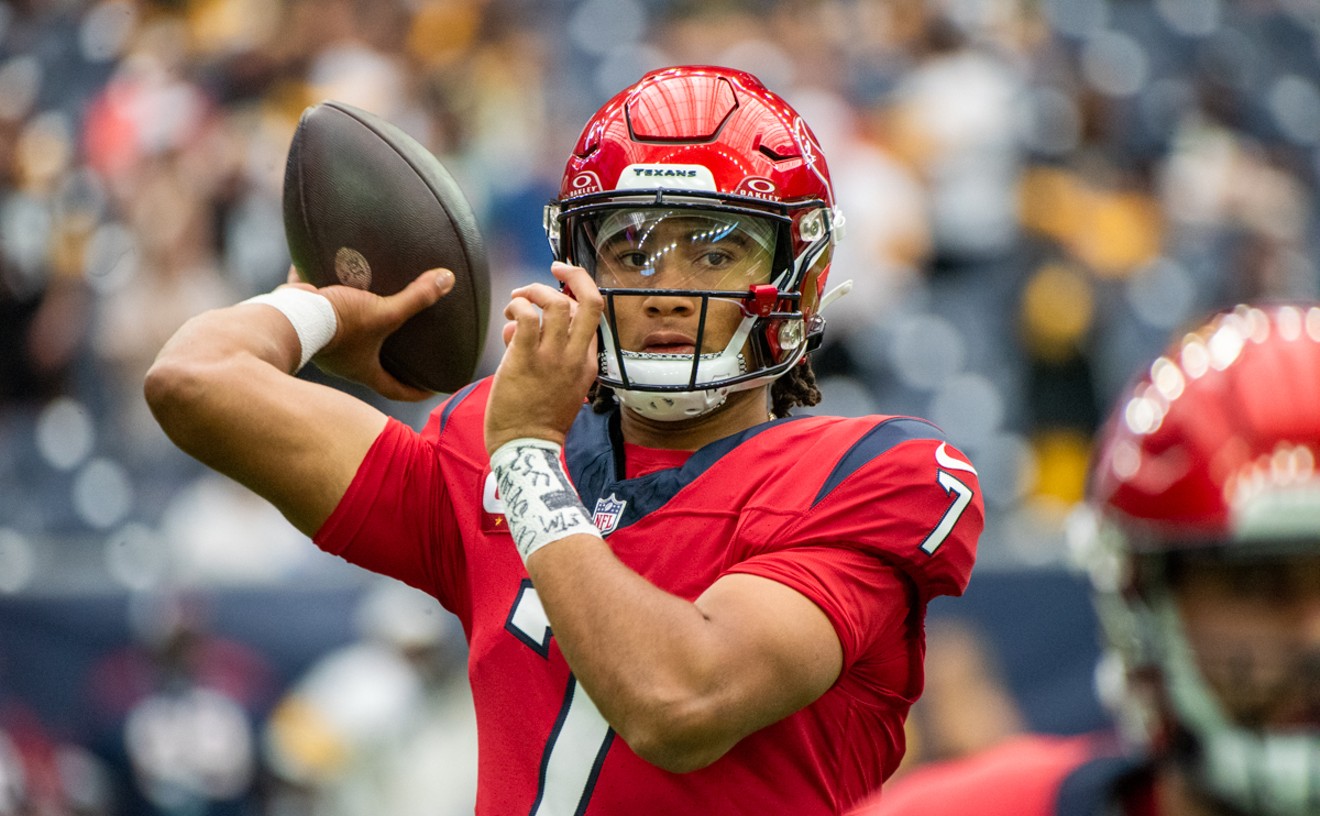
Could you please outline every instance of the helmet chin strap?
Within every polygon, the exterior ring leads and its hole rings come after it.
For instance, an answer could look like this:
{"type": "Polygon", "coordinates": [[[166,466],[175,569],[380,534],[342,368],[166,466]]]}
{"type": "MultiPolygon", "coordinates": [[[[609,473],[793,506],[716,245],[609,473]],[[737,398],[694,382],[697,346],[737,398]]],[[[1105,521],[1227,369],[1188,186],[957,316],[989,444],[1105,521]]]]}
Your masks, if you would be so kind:
{"type": "MultiPolygon", "coordinates": [[[[659,421],[676,421],[701,417],[724,405],[730,393],[752,389],[773,381],[775,377],[767,376],[717,388],[697,391],[667,392],[650,392],[616,389],[615,393],[622,405],[646,418],[659,421]]],[[[679,362],[655,361],[660,364],[672,366],[671,370],[681,369],[685,380],[691,368],[690,357],[679,362]]],[[[715,370],[727,368],[728,358],[721,359],[724,355],[702,355],[702,361],[710,360],[715,370]]],[[[729,373],[734,374],[746,369],[743,354],[738,353],[734,360],[739,368],[729,373]]],[[[638,360],[629,364],[630,369],[639,365],[644,365],[648,361],[638,360]]],[[[625,353],[628,358],[659,355],[637,355],[625,353]]]]}
{"type": "MultiPolygon", "coordinates": [[[[601,368],[609,376],[622,379],[618,366],[620,357],[628,373],[628,379],[653,385],[682,385],[691,380],[695,362],[698,384],[726,379],[746,372],[746,362],[742,350],[756,319],[749,317],[744,319],[723,351],[699,355],[694,362],[692,355],[619,351],[615,349],[612,336],[607,327],[603,330],[604,348],[601,354],[601,368]]],[[[744,383],[692,391],[657,392],[616,388],[615,393],[622,405],[646,418],[659,421],[676,421],[703,416],[725,404],[729,392],[753,388],[769,380],[758,378],[744,383]]]]}

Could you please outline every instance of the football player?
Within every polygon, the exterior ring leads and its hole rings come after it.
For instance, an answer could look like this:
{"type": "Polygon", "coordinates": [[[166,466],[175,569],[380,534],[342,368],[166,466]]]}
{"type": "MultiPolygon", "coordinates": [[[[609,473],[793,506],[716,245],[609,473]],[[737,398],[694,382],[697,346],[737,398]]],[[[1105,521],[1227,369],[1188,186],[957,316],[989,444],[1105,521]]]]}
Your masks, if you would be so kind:
{"type": "Polygon", "coordinates": [[[146,381],[146,394],[162,426],[184,450],[266,496],[327,552],[421,588],[458,616],[470,641],[470,674],[479,726],[479,814],[842,813],[893,771],[903,753],[903,718],[922,687],[922,619],[928,600],[966,588],[984,518],[976,469],[936,426],[912,417],[790,417],[790,408],[819,401],[806,355],[820,340],[832,251],[841,223],[825,158],[810,128],[787,103],[747,73],[713,67],[679,67],[650,73],[612,99],[585,125],[545,219],[558,285],[536,283],[516,289],[504,311],[505,353],[496,373],[450,396],[419,433],[346,395],[290,376],[310,357],[331,372],[399,394],[375,357],[382,338],[449,290],[453,276],[432,270],[392,298],[343,287],[290,287],[192,320],[165,346],[146,381]]]}
{"type": "Polygon", "coordinates": [[[1044,816],[1048,814],[1125,814],[1129,816],[1299,816],[1320,813],[1320,442],[1320,305],[1243,306],[1217,315],[1175,342],[1121,397],[1098,441],[1081,522],[1072,532],[1091,578],[1107,648],[1100,685],[1117,716],[1114,734],[1015,738],[972,758],[918,768],[857,813],[869,816],[1044,816]]]}

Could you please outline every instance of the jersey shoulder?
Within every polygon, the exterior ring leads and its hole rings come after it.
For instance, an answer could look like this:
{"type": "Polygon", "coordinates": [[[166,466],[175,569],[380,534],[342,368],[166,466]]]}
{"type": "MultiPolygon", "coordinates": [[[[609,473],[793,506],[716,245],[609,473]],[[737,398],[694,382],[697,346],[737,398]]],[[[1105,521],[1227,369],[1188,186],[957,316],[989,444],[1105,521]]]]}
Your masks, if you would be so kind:
{"type": "Polygon", "coordinates": [[[808,417],[757,437],[758,460],[783,472],[782,485],[767,487],[762,496],[764,504],[795,508],[797,522],[778,537],[787,542],[837,543],[860,549],[902,568],[915,582],[922,595],[961,594],[969,579],[984,521],[984,505],[975,466],[933,423],[910,417],[870,416],[854,418],[808,417]]]}

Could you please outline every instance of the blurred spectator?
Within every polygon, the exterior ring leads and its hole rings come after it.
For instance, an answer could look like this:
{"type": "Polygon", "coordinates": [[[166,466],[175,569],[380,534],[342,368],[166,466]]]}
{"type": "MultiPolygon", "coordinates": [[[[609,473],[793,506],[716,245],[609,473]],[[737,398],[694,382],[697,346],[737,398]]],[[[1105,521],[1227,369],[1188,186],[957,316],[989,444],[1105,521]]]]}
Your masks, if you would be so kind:
{"type": "Polygon", "coordinates": [[[362,600],[356,615],[360,640],[322,657],[288,692],[275,709],[263,733],[264,748],[279,784],[272,794],[273,811],[290,816],[365,816],[387,812],[393,816],[457,816],[474,811],[476,791],[476,730],[463,641],[453,618],[424,593],[392,581],[375,584],[362,600]]]}
{"type": "Polygon", "coordinates": [[[84,748],[60,739],[47,728],[30,708],[12,699],[4,699],[0,704],[0,816],[109,816],[116,812],[107,770],[101,761],[84,748]]]}
{"type": "Polygon", "coordinates": [[[256,814],[258,806],[259,757],[255,736],[257,723],[265,716],[276,690],[275,677],[265,660],[250,647],[209,632],[202,598],[172,592],[140,597],[130,611],[136,643],[104,656],[92,669],[87,685],[97,752],[109,762],[115,775],[115,797],[123,814],[171,814],[256,814]]]}

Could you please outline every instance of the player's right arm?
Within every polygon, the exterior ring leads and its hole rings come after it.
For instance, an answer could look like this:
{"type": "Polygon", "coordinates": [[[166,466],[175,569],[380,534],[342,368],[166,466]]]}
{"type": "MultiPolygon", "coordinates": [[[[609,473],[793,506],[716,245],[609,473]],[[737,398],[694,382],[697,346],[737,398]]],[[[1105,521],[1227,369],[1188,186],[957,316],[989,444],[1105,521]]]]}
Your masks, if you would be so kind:
{"type": "MultiPolygon", "coordinates": [[[[209,467],[240,482],[272,503],[301,531],[311,536],[335,508],[388,418],[372,406],[341,391],[291,376],[301,357],[300,341],[290,321],[278,310],[265,304],[241,303],[231,307],[209,311],[188,320],[164,346],[146,376],[144,393],[156,420],[177,446],[209,467]]],[[[315,357],[319,366],[330,373],[365,384],[388,398],[418,400],[431,394],[401,384],[381,368],[378,355],[381,342],[411,316],[436,301],[453,287],[453,274],[440,270],[424,273],[397,295],[385,297],[338,285],[317,290],[333,304],[337,325],[334,337],[315,357]]]]}

